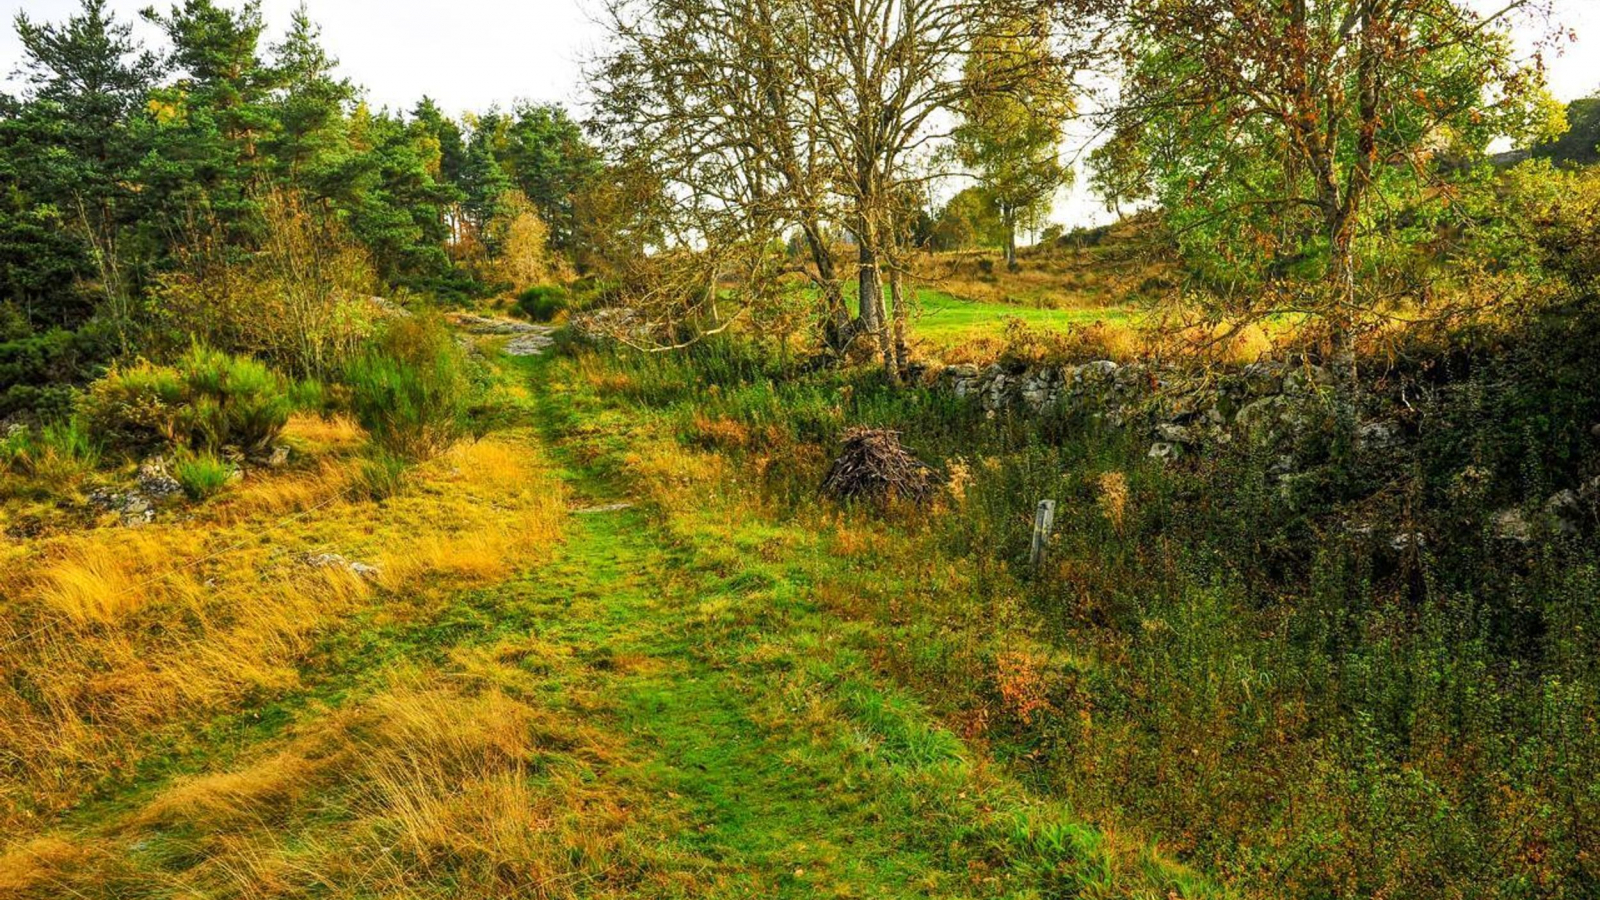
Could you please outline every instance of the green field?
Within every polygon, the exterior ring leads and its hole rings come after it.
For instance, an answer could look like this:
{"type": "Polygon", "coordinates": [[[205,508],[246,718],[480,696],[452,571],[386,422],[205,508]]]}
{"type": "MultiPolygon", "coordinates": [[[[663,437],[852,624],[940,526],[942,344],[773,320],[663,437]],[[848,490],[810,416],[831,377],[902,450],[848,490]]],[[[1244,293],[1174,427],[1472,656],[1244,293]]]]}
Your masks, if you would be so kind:
{"type": "Polygon", "coordinates": [[[966,300],[942,291],[919,291],[918,309],[913,322],[914,335],[940,348],[953,347],[975,339],[1001,336],[1010,320],[1018,320],[1033,328],[1063,331],[1074,326],[1081,327],[1095,323],[1126,324],[1135,321],[1135,313],[1126,307],[1074,308],[1046,308],[1015,304],[966,300]]]}
{"type": "MultiPolygon", "coordinates": [[[[1009,322],[1017,319],[1031,328],[1058,331],[1100,323],[1119,325],[1134,323],[1137,319],[1136,311],[1127,306],[1075,307],[1060,308],[1035,305],[967,299],[939,289],[918,289],[912,320],[912,336],[940,349],[950,349],[975,340],[1002,337],[1009,322]]],[[[853,307],[855,300],[853,286],[846,286],[853,307]]]]}

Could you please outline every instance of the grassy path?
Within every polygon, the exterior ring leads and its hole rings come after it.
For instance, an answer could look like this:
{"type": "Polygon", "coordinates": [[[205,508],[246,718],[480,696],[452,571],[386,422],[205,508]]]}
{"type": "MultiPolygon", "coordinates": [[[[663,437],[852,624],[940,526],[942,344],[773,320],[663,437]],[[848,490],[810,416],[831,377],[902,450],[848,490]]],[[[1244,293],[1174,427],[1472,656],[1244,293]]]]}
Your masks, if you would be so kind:
{"type": "Polygon", "coordinates": [[[861,623],[846,623],[815,602],[813,545],[782,522],[723,520],[717,510],[624,505],[630,487],[594,460],[591,443],[618,440],[600,421],[578,419],[547,386],[558,360],[540,359],[503,363],[504,378],[533,385],[511,432],[558,469],[574,507],[556,548],[514,566],[521,574],[477,589],[435,591],[428,602],[358,615],[326,634],[301,671],[306,692],[278,699],[270,727],[226,728],[214,754],[202,749],[72,813],[54,832],[0,856],[0,897],[638,897],[642,898],[1209,897],[1201,881],[1143,848],[1125,848],[1025,792],[928,715],[911,694],[875,675],[861,623]]]}

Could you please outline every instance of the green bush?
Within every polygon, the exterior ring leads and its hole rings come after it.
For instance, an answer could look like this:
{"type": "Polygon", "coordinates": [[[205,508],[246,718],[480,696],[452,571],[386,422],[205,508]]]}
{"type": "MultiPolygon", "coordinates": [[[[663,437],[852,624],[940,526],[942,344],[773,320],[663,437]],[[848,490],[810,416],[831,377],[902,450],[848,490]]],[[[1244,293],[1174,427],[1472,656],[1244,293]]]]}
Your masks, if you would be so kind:
{"type": "Polygon", "coordinates": [[[182,456],[173,465],[173,475],[191,499],[203,500],[215,495],[235,478],[235,470],[233,465],[209,452],[182,456]]]}
{"type": "Polygon", "coordinates": [[[351,410],[383,451],[409,459],[424,459],[443,451],[467,432],[474,390],[465,355],[443,323],[432,316],[395,321],[367,350],[346,368],[346,379],[351,390],[351,410]]]}
{"type": "Polygon", "coordinates": [[[95,322],[76,331],[59,329],[0,342],[0,402],[0,417],[19,411],[47,415],[63,415],[69,412],[74,391],[73,386],[87,383],[112,351],[113,339],[109,329],[95,322]]]}
{"type": "Polygon", "coordinates": [[[90,428],[116,447],[139,451],[163,446],[212,453],[229,446],[253,453],[269,446],[285,425],[293,405],[285,379],[258,361],[196,346],[171,367],[142,362],[130,368],[116,368],[90,387],[82,406],[90,428]]]}
{"type": "Polygon", "coordinates": [[[532,287],[522,292],[518,297],[517,304],[520,311],[532,321],[541,322],[549,322],[568,309],[570,298],[568,291],[561,286],[548,285],[532,287]]]}

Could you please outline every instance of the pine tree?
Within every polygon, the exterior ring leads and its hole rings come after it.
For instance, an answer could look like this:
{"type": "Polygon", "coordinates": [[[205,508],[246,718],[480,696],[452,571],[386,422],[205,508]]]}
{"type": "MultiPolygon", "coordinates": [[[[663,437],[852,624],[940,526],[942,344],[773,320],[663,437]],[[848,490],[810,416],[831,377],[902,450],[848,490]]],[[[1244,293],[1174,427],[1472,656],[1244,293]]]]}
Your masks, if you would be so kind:
{"type": "Polygon", "coordinates": [[[259,0],[250,0],[237,10],[221,7],[211,0],[186,0],[164,16],[150,9],[143,15],[164,30],[173,46],[170,61],[180,75],[175,84],[155,93],[159,110],[158,151],[146,176],[174,206],[166,212],[174,218],[196,211],[211,214],[231,233],[246,226],[254,207],[251,196],[265,185],[269,160],[262,151],[274,140],[278,122],[270,101],[278,75],[260,57],[260,42],[264,27],[259,0]]]}
{"type": "Polygon", "coordinates": [[[6,267],[4,291],[33,323],[71,325],[83,319],[89,299],[73,283],[80,278],[96,287],[92,295],[104,313],[124,328],[131,317],[140,259],[127,245],[125,228],[139,218],[130,173],[145,149],[130,123],[160,71],[156,59],[133,40],[130,24],[116,22],[105,10],[105,0],[84,0],[79,12],[60,25],[40,24],[19,13],[14,24],[24,49],[21,71],[28,89],[23,101],[8,100],[0,125],[0,178],[12,200],[0,225],[0,240],[13,264],[6,267]]]}
{"type": "Polygon", "coordinates": [[[494,146],[498,132],[503,122],[497,113],[489,113],[482,116],[473,131],[465,156],[460,186],[464,195],[463,210],[468,223],[481,234],[492,219],[507,212],[504,203],[505,196],[515,185],[499,163],[494,146]]]}
{"type": "Polygon", "coordinates": [[[501,161],[509,177],[534,205],[550,230],[551,244],[555,249],[569,251],[574,248],[576,225],[575,201],[598,170],[600,162],[599,153],[585,140],[581,129],[561,106],[524,104],[515,107],[513,120],[507,129],[506,144],[501,161]]]}
{"type": "Polygon", "coordinates": [[[321,33],[302,3],[292,16],[290,29],[283,41],[273,47],[273,80],[277,88],[270,105],[276,123],[271,137],[264,146],[272,159],[278,181],[294,184],[315,184],[337,174],[340,161],[350,153],[345,116],[357,93],[350,81],[334,76],[338,63],[320,46],[321,33]]]}

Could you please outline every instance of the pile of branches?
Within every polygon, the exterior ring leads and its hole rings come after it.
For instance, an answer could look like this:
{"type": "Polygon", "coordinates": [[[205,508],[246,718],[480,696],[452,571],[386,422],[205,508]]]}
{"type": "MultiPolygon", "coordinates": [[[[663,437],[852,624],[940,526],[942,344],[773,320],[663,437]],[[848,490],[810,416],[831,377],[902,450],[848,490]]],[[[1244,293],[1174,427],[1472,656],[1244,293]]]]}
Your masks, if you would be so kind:
{"type": "Polygon", "coordinates": [[[842,453],[833,463],[822,485],[823,492],[838,500],[865,498],[876,500],[904,499],[919,503],[927,499],[934,488],[931,467],[915,457],[901,444],[899,432],[886,429],[856,427],[846,433],[842,453]]]}

